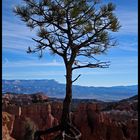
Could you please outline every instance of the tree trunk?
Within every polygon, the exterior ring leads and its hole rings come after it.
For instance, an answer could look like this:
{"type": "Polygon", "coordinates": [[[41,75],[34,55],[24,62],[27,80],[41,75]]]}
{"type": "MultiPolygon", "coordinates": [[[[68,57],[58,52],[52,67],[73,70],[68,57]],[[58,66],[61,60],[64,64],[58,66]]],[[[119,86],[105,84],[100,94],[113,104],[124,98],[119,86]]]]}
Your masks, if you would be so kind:
{"type": "Polygon", "coordinates": [[[61,119],[61,123],[59,125],[49,129],[47,129],[44,131],[36,131],[36,133],[34,135],[34,140],[41,140],[40,136],[59,131],[64,132],[64,133],[62,133],[56,137],[56,139],[60,139],[64,138],[65,137],[65,138],[67,137],[69,139],[77,139],[81,137],[81,133],[71,124],[70,111],[71,107],[72,95],[72,67],[71,65],[67,65],[66,68],[66,94],[65,98],[63,102],[63,107],[61,119]],[[63,134],[66,134],[68,135],[65,135],[63,136],[63,134]]]}
{"type": "Polygon", "coordinates": [[[62,129],[65,130],[69,129],[68,128],[68,125],[67,124],[71,122],[70,117],[69,115],[70,111],[72,96],[72,69],[71,65],[67,65],[69,66],[66,66],[66,94],[65,98],[63,102],[63,108],[61,120],[62,129]]]}

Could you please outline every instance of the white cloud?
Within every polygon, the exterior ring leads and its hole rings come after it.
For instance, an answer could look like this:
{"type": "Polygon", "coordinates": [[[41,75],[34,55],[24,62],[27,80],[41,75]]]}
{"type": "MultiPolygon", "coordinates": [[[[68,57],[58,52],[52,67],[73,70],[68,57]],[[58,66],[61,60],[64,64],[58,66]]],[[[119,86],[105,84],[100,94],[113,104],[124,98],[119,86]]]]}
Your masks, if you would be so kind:
{"type": "Polygon", "coordinates": [[[137,35],[138,33],[138,13],[137,11],[133,11],[119,10],[121,11],[116,11],[116,12],[118,16],[119,22],[120,20],[120,25],[122,26],[119,31],[118,34],[129,35],[137,35]]]}
{"type": "Polygon", "coordinates": [[[34,31],[30,31],[28,27],[25,26],[25,24],[18,23],[18,21],[16,22],[3,21],[2,24],[3,25],[2,28],[3,28],[2,31],[3,29],[2,36],[5,37],[12,37],[18,39],[23,39],[31,41],[31,36],[32,38],[35,33],[34,31]]]}
{"type": "Polygon", "coordinates": [[[5,68],[10,68],[19,67],[17,68],[24,67],[31,67],[44,66],[44,67],[47,66],[63,66],[65,65],[61,62],[58,62],[55,60],[51,62],[43,62],[39,61],[41,62],[37,61],[39,62],[31,61],[22,61],[14,62],[16,61],[12,62],[8,61],[9,62],[3,62],[2,67],[5,68]]]}
{"type": "Polygon", "coordinates": [[[118,49],[125,50],[125,51],[129,51],[138,52],[138,42],[137,41],[133,42],[125,41],[127,42],[120,42],[119,45],[118,49]]]}

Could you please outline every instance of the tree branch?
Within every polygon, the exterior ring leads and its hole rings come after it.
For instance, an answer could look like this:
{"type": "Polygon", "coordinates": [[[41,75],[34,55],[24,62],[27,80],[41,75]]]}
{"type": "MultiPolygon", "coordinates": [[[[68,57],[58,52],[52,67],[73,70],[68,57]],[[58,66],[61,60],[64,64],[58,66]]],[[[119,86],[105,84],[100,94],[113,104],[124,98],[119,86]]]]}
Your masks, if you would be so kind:
{"type": "Polygon", "coordinates": [[[42,45],[43,46],[49,47],[54,51],[52,52],[59,54],[57,55],[63,56],[63,53],[60,52],[52,46],[52,43],[49,38],[45,38],[48,40],[49,44],[44,43],[39,40],[32,38],[34,41],[42,45]]]}
{"type": "Polygon", "coordinates": [[[82,75],[80,74],[71,82],[74,83],[77,79],[78,81],[78,78],[82,75]]]}
{"type": "Polygon", "coordinates": [[[96,35],[97,37],[97,33],[98,34],[102,31],[106,29],[112,22],[110,22],[103,27],[90,37],[79,45],[79,47],[78,45],[79,49],[85,46],[86,46],[87,43],[91,42],[91,41],[96,35]]]}
{"type": "Polygon", "coordinates": [[[90,63],[86,65],[79,65],[77,66],[72,68],[72,70],[83,68],[108,68],[110,64],[110,62],[99,62],[101,63],[92,64],[90,63]]]}

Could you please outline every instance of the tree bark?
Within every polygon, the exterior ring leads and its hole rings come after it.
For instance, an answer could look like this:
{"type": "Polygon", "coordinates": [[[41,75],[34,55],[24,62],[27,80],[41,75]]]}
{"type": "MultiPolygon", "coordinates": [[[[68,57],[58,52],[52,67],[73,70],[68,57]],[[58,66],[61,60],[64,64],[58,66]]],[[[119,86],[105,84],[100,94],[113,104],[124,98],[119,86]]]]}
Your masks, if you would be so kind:
{"type": "Polygon", "coordinates": [[[67,130],[68,128],[68,123],[69,123],[71,122],[69,113],[70,113],[71,102],[72,98],[72,66],[70,65],[66,65],[66,94],[65,98],[63,102],[63,107],[61,121],[62,128],[63,130],[67,130]]]}

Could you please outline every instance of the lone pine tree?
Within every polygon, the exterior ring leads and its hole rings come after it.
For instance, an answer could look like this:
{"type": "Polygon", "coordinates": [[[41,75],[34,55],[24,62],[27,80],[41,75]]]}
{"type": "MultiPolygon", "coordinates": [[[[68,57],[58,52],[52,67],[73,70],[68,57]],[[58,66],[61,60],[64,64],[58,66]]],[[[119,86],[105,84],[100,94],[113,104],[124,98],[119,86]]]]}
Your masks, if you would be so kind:
{"type": "Polygon", "coordinates": [[[60,56],[64,61],[65,66],[66,70],[66,94],[65,98],[63,102],[63,108],[61,120],[61,123],[57,126],[48,130],[42,131],[37,131],[35,135],[36,137],[42,135],[56,131],[61,130],[61,132],[69,134],[74,135],[70,130],[72,126],[69,113],[70,113],[70,108],[72,97],[72,83],[76,81],[80,76],[73,80],[72,77],[72,72],[77,69],[86,68],[108,68],[110,63],[106,61],[98,61],[95,57],[104,53],[111,47],[116,45],[116,42],[110,35],[111,32],[116,32],[119,30],[120,26],[118,19],[114,13],[115,9],[115,5],[112,3],[103,4],[98,0],[23,0],[25,4],[17,6],[13,9],[16,15],[20,16],[21,20],[25,22],[28,27],[32,29],[37,29],[37,38],[32,38],[37,44],[34,48],[29,47],[27,53],[38,53],[40,58],[43,56],[44,50],[48,48],[52,53],[60,56]],[[86,58],[88,60],[86,63],[82,61],[86,58]]]}

